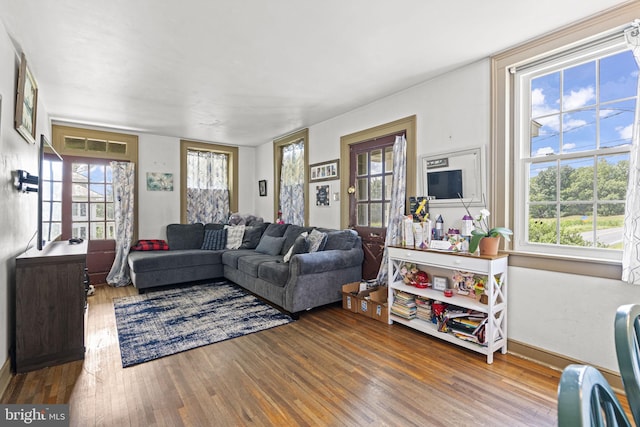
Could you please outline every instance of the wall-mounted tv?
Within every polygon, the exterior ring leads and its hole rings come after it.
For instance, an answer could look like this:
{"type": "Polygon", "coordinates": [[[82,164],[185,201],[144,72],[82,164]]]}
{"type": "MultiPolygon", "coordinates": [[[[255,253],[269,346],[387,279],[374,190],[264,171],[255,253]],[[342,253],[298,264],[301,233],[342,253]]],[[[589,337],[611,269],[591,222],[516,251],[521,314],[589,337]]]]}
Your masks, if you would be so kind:
{"type": "Polygon", "coordinates": [[[50,242],[56,240],[61,236],[62,194],[62,158],[56,151],[45,136],[41,135],[40,141],[39,158],[38,208],[37,250],[41,250],[50,242]]]}
{"type": "Polygon", "coordinates": [[[443,199],[456,199],[464,197],[463,190],[462,170],[458,169],[459,170],[452,170],[429,172],[427,174],[427,190],[428,196],[435,197],[436,200],[443,199]]]}

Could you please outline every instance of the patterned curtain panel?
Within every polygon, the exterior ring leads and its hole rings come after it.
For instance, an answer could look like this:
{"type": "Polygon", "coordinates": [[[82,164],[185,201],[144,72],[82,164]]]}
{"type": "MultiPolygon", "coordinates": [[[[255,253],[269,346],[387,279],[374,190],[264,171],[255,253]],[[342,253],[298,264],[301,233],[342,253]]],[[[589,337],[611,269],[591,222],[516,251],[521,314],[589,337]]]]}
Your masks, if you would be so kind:
{"type": "Polygon", "coordinates": [[[285,223],[289,223],[297,225],[304,225],[304,165],[304,140],[283,147],[281,171],[280,194],[280,210],[282,214],[282,219],[285,223]]]}
{"type": "Polygon", "coordinates": [[[385,285],[387,282],[388,270],[388,246],[393,245],[401,244],[401,228],[402,220],[405,210],[406,186],[406,139],[404,135],[402,136],[396,136],[393,148],[393,169],[392,186],[388,220],[385,243],[381,265],[376,280],[378,284],[385,285]]]}
{"type": "MultiPolygon", "coordinates": [[[[622,280],[632,284],[640,284],[640,169],[640,149],[639,145],[640,133],[640,95],[636,100],[636,105],[632,144],[629,165],[629,175],[625,208],[624,231],[623,237],[622,280]]],[[[640,28],[636,26],[625,31],[625,36],[628,46],[632,49],[636,61],[640,68],[640,28]]],[[[639,82],[639,93],[640,91],[640,80],[639,82]]]]}
{"type": "Polygon", "coordinates": [[[109,285],[118,287],[128,285],[131,281],[127,262],[127,258],[132,242],[134,225],[134,206],[135,164],[127,162],[115,162],[110,162],[113,173],[114,210],[115,218],[115,234],[116,250],[115,259],[111,269],[107,276],[106,280],[109,285]]]}
{"type": "Polygon", "coordinates": [[[187,223],[225,223],[229,219],[230,211],[228,181],[228,155],[202,151],[188,150],[187,155],[187,223]]]}

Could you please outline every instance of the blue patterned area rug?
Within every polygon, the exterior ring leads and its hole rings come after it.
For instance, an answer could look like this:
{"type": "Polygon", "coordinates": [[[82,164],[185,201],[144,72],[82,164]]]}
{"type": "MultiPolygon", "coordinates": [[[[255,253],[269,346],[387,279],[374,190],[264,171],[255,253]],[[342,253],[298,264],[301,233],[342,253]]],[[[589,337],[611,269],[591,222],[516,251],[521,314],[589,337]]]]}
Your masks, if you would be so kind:
{"type": "Polygon", "coordinates": [[[241,336],[293,322],[292,318],[260,300],[234,284],[227,282],[221,283],[198,284],[146,293],[134,296],[113,298],[123,368],[202,346],[241,336]]]}

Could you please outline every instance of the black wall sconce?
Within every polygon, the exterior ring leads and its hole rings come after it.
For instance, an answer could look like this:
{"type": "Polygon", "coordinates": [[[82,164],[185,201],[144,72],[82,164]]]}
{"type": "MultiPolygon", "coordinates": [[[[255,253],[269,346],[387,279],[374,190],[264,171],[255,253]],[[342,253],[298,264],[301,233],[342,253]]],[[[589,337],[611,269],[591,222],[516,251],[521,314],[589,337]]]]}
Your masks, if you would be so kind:
{"type": "Polygon", "coordinates": [[[32,175],[26,171],[22,170],[17,170],[15,179],[14,184],[17,190],[23,192],[38,192],[38,188],[39,180],[38,176],[32,175]]]}

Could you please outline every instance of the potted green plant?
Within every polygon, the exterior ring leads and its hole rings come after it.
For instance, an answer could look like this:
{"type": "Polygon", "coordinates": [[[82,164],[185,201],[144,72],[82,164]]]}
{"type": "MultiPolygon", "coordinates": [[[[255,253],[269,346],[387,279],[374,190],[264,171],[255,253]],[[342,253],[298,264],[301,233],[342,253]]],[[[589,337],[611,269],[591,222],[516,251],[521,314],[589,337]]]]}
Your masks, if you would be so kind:
{"type": "MultiPolygon", "coordinates": [[[[510,236],[514,234],[511,230],[505,227],[499,227],[489,228],[488,217],[490,216],[490,212],[486,209],[482,209],[478,217],[474,221],[475,228],[471,233],[471,238],[469,246],[469,253],[475,253],[484,238],[493,238],[498,241],[494,241],[495,250],[490,251],[493,253],[488,253],[489,255],[493,255],[497,254],[497,247],[499,242],[499,238],[503,237],[506,241],[510,241],[510,236]]],[[[482,253],[482,247],[481,249],[481,255],[482,253]]]]}

